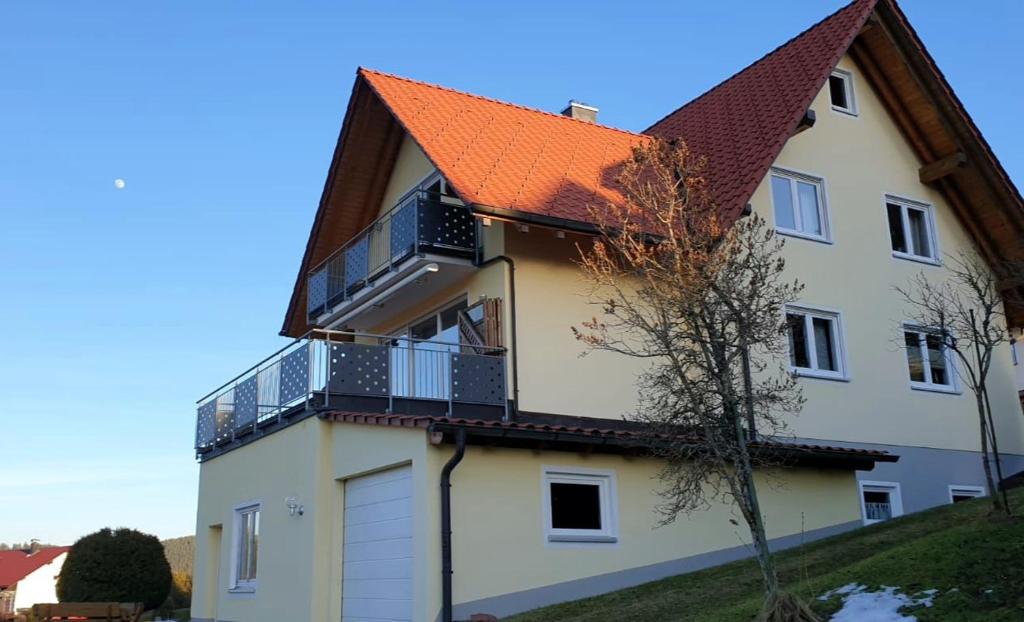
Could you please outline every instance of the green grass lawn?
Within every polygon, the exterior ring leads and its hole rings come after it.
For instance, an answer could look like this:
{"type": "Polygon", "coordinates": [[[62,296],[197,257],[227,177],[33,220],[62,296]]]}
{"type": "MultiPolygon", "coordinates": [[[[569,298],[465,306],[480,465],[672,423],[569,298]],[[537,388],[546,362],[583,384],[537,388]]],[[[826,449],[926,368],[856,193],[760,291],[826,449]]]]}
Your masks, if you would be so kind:
{"type": "MultiPolygon", "coordinates": [[[[897,586],[908,595],[932,588],[939,590],[932,607],[903,612],[916,616],[920,622],[947,621],[1021,622],[1024,618],[1024,518],[996,520],[988,518],[989,499],[981,499],[918,513],[786,551],[776,556],[783,587],[805,599],[825,620],[842,605],[839,597],[822,603],[816,598],[830,590],[853,582],[871,587],[897,586]]],[[[677,576],[609,594],[532,611],[507,619],[516,622],[649,621],[750,622],[761,605],[759,572],[754,561],[741,561],[689,574],[677,576]]],[[[1011,492],[1011,505],[1024,513],[1024,488],[1011,492]]]]}

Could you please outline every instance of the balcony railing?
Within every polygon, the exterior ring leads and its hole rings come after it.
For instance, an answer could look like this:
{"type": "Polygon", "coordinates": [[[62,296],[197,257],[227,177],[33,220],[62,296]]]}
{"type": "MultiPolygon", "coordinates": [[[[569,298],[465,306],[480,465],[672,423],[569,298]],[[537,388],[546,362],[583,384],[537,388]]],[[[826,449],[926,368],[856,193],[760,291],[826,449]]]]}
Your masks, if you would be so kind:
{"type": "Polygon", "coordinates": [[[307,315],[311,321],[343,301],[349,300],[362,289],[393,270],[411,257],[428,253],[469,257],[476,250],[476,229],[474,219],[468,208],[459,204],[446,202],[442,196],[424,191],[415,191],[406,197],[395,207],[372,223],[308,274],[307,289],[307,315]]]}
{"type": "Polygon", "coordinates": [[[450,414],[456,404],[480,405],[507,408],[506,375],[504,349],[498,348],[348,332],[318,331],[312,337],[297,340],[198,401],[195,445],[197,452],[204,453],[219,445],[245,436],[268,424],[281,421],[285,414],[311,407],[343,407],[345,398],[374,398],[391,413],[397,400],[422,400],[436,402],[450,414]]]}

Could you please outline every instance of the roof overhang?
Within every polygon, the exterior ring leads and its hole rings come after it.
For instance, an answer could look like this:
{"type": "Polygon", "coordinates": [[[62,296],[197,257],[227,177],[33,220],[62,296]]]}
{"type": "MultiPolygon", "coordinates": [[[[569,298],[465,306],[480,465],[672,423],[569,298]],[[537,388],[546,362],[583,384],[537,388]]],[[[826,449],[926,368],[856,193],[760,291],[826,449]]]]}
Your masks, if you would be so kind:
{"type": "MultiPolygon", "coordinates": [[[[320,414],[321,418],[338,422],[422,429],[429,433],[434,444],[453,443],[457,432],[463,432],[469,444],[473,445],[535,450],[636,455],[651,455],[662,444],[686,442],[684,434],[674,438],[663,435],[653,435],[638,424],[617,420],[523,413],[513,422],[442,417],[434,416],[327,411],[320,414]]],[[[771,461],[781,466],[852,470],[872,470],[877,462],[896,462],[900,457],[887,452],[778,441],[759,443],[753,446],[754,451],[765,453],[771,461]]]]}

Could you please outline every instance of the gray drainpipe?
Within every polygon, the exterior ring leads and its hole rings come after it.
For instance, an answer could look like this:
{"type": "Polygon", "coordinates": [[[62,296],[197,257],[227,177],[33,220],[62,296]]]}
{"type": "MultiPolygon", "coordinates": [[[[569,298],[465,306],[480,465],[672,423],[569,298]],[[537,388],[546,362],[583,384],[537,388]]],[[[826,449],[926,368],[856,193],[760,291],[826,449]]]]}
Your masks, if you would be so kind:
{"type": "Polygon", "coordinates": [[[464,457],[466,445],[466,431],[460,428],[455,432],[456,447],[455,452],[442,468],[441,477],[441,532],[442,554],[442,622],[453,622],[452,570],[451,488],[451,476],[452,472],[464,457]]]}
{"type": "Polygon", "coordinates": [[[517,419],[519,404],[518,352],[517,339],[516,304],[515,269],[515,263],[513,259],[505,255],[499,255],[483,261],[477,261],[477,268],[483,268],[497,261],[504,261],[509,267],[509,286],[510,294],[509,298],[511,343],[511,370],[513,386],[513,395],[512,412],[509,419],[513,421],[517,419]]]}

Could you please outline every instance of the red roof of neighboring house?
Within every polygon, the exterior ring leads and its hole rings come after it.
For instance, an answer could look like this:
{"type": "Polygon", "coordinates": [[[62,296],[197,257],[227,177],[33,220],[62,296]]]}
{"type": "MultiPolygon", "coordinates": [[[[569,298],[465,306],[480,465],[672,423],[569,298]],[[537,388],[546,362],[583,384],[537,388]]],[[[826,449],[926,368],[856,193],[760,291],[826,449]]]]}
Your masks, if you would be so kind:
{"type": "Polygon", "coordinates": [[[552,113],[503,102],[405,78],[361,68],[359,73],[454,188],[459,197],[468,203],[584,222],[591,221],[587,206],[597,207],[622,200],[615,178],[618,166],[630,156],[632,147],[649,139],[641,135],[552,113]]]}
{"type": "Polygon", "coordinates": [[[34,554],[29,554],[22,550],[0,551],[0,589],[6,589],[41,567],[53,561],[62,554],[70,550],[70,547],[43,548],[34,554]]]}

